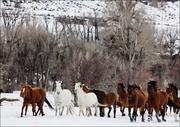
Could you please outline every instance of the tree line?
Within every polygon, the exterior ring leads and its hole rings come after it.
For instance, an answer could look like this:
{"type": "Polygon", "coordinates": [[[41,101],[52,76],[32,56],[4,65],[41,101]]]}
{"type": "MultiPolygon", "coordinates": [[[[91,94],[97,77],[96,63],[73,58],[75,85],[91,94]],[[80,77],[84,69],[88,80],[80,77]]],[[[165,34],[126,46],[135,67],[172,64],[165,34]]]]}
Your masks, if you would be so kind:
{"type": "MultiPolygon", "coordinates": [[[[106,90],[115,89],[117,82],[121,81],[127,84],[137,83],[145,88],[148,80],[154,79],[159,82],[160,86],[164,86],[165,81],[172,82],[178,86],[180,82],[180,47],[175,44],[178,40],[178,36],[174,30],[170,30],[166,32],[159,33],[152,25],[148,24],[144,18],[142,11],[135,11],[136,1],[116,1],[113,3],[107,1],[106,16],[106,23],[100,31],[98,28],[98,23],[95,24],[96,29],[95,34],[96,39],[87,39],[87,35],[90,27],[87,27],[87,24],[84,24],[83,31],[73,29],[75,28],[70,26],[75,23],[60,22],[58,19],[54,25],[56,32],[52,32],[47,29],[48,24],[44,25],[33,19],[27,16],[22,16],[19,11],[10,12],[5,10],[2,10],[1,36],[0,43],[0,81],[1,89],[9,91],[19,89],[20,83],[25,81],[34,86],[39,86],[47,89],[48,90],[53,90],[55,86],[54,82],[57,80],[63,80],[64,86],[72,90],[75,82],[80,81],[88,84],[93,88],[100,88],[106,90]],[[58,22],[63,26],[60,31],[57,27],[58,22]],[[83,35],[80,37],[76,35],[83,35]]],[[[98,22],[96,15],[93,20],[98,22]]]]}

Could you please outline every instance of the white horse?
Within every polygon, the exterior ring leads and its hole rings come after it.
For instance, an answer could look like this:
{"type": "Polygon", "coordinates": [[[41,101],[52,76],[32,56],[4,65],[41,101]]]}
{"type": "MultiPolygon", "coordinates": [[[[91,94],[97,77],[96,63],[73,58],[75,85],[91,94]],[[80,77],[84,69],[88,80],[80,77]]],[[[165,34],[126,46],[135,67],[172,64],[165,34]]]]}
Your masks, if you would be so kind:
{"type": "Polygon", "coordinates": [[[66,114],[67,116],[70,111],[71,116],[74,112],[73,108],[74,106],[74,97],[72,93],[71,94],[70,90],[66,89],[62,89],[61,84],[62,86],[62,81],[56,81],[56,90],[54,95],[55,107],[56,107],[55,110],[55,114],[57,117],[58,108],[59,106],[59,115],[62,115],[64,110],[64,107],[67,107],[67,111],[66,114]],[[62,110],[60,109],[62,108],[62,110]],[[61,113],[60,111],[61,110],[61,113]]]}
{"type": "Polygon", "coordinates": [[[75,88],[74,90],[77,96],[77,104],[78,104],[80,108],[79,115],[80,116],[82,112],[82,115],[84,115],[84,110],[87,109],[85,110],[89,112],[86,112],[86,115],[90,116],[88,115],[90,115],[90,111],[89,111],[90,107],[94,107],[95,109],[95,114],[94,114],[96,117],[97,113],[97,106],[101,106],[105,107],[108,105],[103,105],[99,103],[97,97],[94,93],[90,92],[91,93],[85,93],[82,88],[83,85],[79,82],[77,83],[75,83],[75,88]]]}

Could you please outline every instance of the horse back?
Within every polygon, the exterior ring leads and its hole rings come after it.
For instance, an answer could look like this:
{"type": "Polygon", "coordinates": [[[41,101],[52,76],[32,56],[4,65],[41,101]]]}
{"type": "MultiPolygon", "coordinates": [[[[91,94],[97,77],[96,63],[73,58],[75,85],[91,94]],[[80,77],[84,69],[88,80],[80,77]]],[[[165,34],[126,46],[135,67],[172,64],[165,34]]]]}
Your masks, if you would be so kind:
{"type": "Polygon", "coordinates": [[[164,91],[158,91],[157,94],[157,99],[158,97],[157,101],[159,101],[160,105],[166,105],[168,101],[168,96],[166,92],[164,91]]]}
{"type": "Polygon", "coordinates": [[[103,104],[105,100],[105,97],[106,95],[104,91],[96,90],[95,89],[93,90],[88,91],[94,93],[97,97],[99,103],[103,104]]]}
{"type": "Polygon", "coordinates": [[[32,88],[32,95],[33,101],[37,102],[42,101],[44,101],[46,96],[46,91],[45,90],[41,88],[35,87],[36,88],[32,88]]]}
{"type": "Polygon", "coordinates": [[[112,91],[111,93],[107,93],[106,96],[106,100],[105,98],[106,102],[105,103],[109,104],[107,105],[112,105],[116,103],[116,96],[112,91]]]}

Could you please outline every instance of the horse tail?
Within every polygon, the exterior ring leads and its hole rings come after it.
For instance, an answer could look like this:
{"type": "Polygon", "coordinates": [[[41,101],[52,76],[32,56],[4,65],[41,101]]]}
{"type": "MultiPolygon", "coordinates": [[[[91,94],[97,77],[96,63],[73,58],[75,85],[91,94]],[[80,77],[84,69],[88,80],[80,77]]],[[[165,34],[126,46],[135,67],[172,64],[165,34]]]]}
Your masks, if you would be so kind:
{"type": "Polygon", "coordinates": [[[173,106],[175,108],[180,108],[180,106],[175,103],[172,99],[168,98],[168,102],[167,105],[169,106],[173,106]]]}
{"type": "Polygon", "coordinates": [[[54,110],[54,109],[46,97],[45,96],[45,101],[47,104],[49,108],[54,110]]]}
{"type": "Polygon", "coordinates": [[[98,106],[101,107],[107,107],[109,105],[105,105],[98,102],[98,106]]]}

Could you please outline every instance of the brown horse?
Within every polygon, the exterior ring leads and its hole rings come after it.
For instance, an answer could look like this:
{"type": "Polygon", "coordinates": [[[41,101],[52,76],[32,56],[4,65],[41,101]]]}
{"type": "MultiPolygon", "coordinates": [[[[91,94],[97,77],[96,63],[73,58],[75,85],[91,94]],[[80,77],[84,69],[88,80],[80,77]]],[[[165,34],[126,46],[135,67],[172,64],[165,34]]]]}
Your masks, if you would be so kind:
{"type": "Polygon", "coordinates": [[[148,117],[148,121],[152,120],[152,116],[153,108],[155,109],[157,121],[160,122],[162,121],[159,118],[159,112],[160,112],[162,116],[162,120],[165,121],[167,121],[164,118],[167,104],[168,102],[168,94],[164,91],[158,90],[157,87],[157,82],[155,81],[149,81],[148,84],[148,95],[149,93],[148,102],[148,112],[149,116],[148,117]]]}
{"type": "Polygon", "coordinates": [[[21,116],[22,118],[23,114],[24,107],[26,107],[25,111],[25,115],[27,114],[28,104],[31,104],[32,106],[33,117],[34,116],[36,116],[40,110],[40,113],[42,116],[45,115],[43,111],[43,107],[44,101],[46,102],[48,106],[52,109],[54,109],[49,102],[46,97],[46,93],[44,89],[37,87],[33,88],[29,85],[27,84],[23,84],[21,87],[21,91],[20,96],[24,99],[22,108],[21,112],[21,116]],[[38,106],[38,110],[36,113],[36,104],[38,106]]]}
{"type": "Polygon", "coordinates": [[[118,103],[116,103],[120,106],[120,110],[122,114],[122,116],[126,116],[125,115],[124,111],[125,109],[128,105],[128,96],[126,90],[125,92],[125,87],[123,83],[118,83],[117,86],[117,92],[119,96],[118,99],[118,103]]]}
{"type": "Polygon", "coordinates": [[[128,106],[130,121],[133,122],[133,120],[136,121],[137,111],[138,107],[140,111],[140,113],[142,116],[142,122],[144,122],[144,118],[145,108],[146,103],[148,99],[148,97],[147,93],[146,93],[143,91],[142,90],[140,87],[135,84],[133,85],[128,85],[128,106]],[[131,114],[131,108],[133,108],[133,113],[131,117],[131,114]]]}
{"type": "Polygon", "coordinates": [[[178,114],[180,107],[180,98],[178,96],[178,90],[176,86],[174,84],[170,83],[169,82],[168,87],[166,90],[167,93],[171,95],[171,98],[169,98],[168,102],[168,106],[173,107],[174,114],[175,118],[175,121],[178,121],[176,117],[177,113],[178,114]],[[169,100],[171,99],[172,101],[169,100]]]}
{"type": "MultiPolygon", "coordinates": [[[[112,108],[111,106],[113,106],[114,112],[114,119],[116,116],[116,95],[112,92],[106,94],[104,91],[93,89],[89,89],[87,85],[83,85],[83,91],[87,93],[90,92],[92,92],[96,94],[97,98],[99,103],[106,105],[107,105],[107,106],[109,109],[108,113],[108,117],[110,117],[110,113],[112,108]]],[[[104,117],[105,113],[104,112],[104,107],[100,107],[100,116],[103,117],[104,117]]]]}

